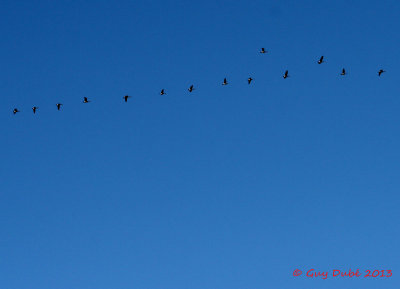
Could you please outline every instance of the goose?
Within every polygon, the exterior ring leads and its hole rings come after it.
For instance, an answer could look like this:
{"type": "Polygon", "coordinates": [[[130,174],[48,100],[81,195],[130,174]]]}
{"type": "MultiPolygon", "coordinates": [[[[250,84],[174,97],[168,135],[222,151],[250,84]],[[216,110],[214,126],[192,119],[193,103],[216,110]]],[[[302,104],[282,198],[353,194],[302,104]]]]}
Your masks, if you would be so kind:
{"type": "Polygon", "coordinates": [[[289,78],[288,71],[289,70],[286,70],[283,76],[283,77],[285,80],[288,76],[289,78]]]}
{"type": "Polygon", "coordinates": [[[128,100],[128,98],[132,97],[128,95],[125,95],[123,98],[126,103],[128,100]]]}

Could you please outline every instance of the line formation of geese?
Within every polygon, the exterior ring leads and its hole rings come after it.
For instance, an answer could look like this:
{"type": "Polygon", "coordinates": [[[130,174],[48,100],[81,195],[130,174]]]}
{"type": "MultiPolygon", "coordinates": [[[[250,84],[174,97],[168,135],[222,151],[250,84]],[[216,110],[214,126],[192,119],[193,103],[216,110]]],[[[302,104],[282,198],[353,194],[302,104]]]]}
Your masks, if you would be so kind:
{"type": "MultiPolygon", "coordinates": [[[[289,72],[287,69],[282,76],[285,79],[289,77],[289,72]]],[[[324,56],[321,56],[317,62],[319,64],[325,63],[324,62],[324,56]]],[[[340,74],[341,76],[345,76],[347,74],[345,68],[342,68],[342,70],[340,74]]],[[[222,85],[224,86],[228,85],[227,77],[223,79],[222,85]]],[[[128,99],[132,97],[128,95],[124,95],[123,100],[128,103],[128,99]]],[[[63,104],[61,103],[57,103],[56,106],[58,111],[60,111],[63,104]]],[[[39,107],[35,106],[31,108],[33,109],[32,110],[35,115],[36,113],[39,108],[39,107]]],[[[382,74],[386,72],[385,70],[381,69],[378,72],[378,74],[379,78],[382,74]]],[[[191,86],[187,90],[191,93],[194,89],[195,91],[194,85],[189,85],[191,86]]],[[[86,97],[84,97],[82,102],[84,103],[88,103],[91,101],[86,97]]],[[[12,110],[14,115],[20,112],[17,107],[12,110]]],[[[250,76],[247,80],[249,86],[254,79],[250,76]]],[[[265,48],[261,48],[260,53],[264,54],[268,52],[265,48]]],[[[160,94],[161,95],[166,95],[166,93],[165,89],[161,89],[160,94]]]]}

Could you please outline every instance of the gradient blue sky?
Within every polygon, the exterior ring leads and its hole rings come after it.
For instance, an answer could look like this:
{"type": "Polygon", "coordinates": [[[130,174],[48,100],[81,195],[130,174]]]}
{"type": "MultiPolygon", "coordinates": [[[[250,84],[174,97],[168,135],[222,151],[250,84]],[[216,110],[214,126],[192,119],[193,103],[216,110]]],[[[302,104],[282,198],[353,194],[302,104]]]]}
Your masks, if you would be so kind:
{"type": "Polygon", "coordinates": [[[400,254],[399,206],[400,168],[399,27],[400,2],[396,1],[108,1],[4,1],[0,2],[1,45],[0,94],[1,157],[0,174],[0,287],[10,289],[106,289],[139,288],[164,289],[277,288],[282,289],[399,288],[400,254]],[[335,269],[392,269],[392,278],[315,279],[291,276],[295,268],[328,271],[335,269]],[[343,66],[349,72],[345,78],[338,75],[343,66]],[[287,68],[292,76],[284,81],[282,74],[287,68]],[[320,66],[316,62],[322,54],[327,62],[320,66]],[[388,71],[380,78],[376,75],[380,67],[388,71]],[[193,83],[197,89],[190,95],[186,89],[193,83]],[[258,52],[262,46],[271,52],[263,56],[258,52]],[[126,93],[133,96],[125,105],[122,98],[126,93]],[[65,104],[59,113],[54,106],[57,102],[65,104]],[[250,87],[246,81],[250,75],[256,80],[250,87]],[[81,103],[84,95],[93,101],[89,104],[81,103]],[[35,105],[40,109],[35,116],[30,109],[35,105]],[[13,116],[13,107],[18,107],[22,112],[13,116]],[[230,83],[227,87],[221,85],[224,76],[230,83]],[[166,88],[167,95],[159,96],[160,88],[166,88]]]}

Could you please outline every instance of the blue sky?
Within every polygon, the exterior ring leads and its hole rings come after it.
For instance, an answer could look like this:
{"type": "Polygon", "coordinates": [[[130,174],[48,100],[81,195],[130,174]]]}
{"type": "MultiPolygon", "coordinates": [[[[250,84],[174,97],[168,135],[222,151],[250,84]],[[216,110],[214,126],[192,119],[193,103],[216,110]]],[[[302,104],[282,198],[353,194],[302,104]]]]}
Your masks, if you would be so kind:
{"type": "Polygon", "coordinates": [[[396,1],[156,1],[4,1],[0,3],[1,53],[0,88],[1,157],[0,168],[0,287],[11,289],[158,288],[162,289],[245,288],[353,288],[399,288],[399,224],[400,114],[398,56],[400,3],[396,1]],[[330,271],[334,269],[393,270],[392,278],[315,279],[291,276],[295,268],[330,271]],[[339,75],[343,66],[349,72],[344,78],[339,75]],[[287,68],[291,77],[285,80],[281,77],[287,68]],[[186,90],[192,83],[196,89],[191,95],[186,90]],[[38,114],[32,115],[31,106],[39,106],[38,114]],[[376,73],[382,68],[388,71],[379,78],[376,73]],[[325,56],[325,64],[316,64],[321,55],[325,56]],[[89,97],[92,103],[82,104],[83,96],[89,97]],[[15,106],[22,112],[14,116],[11,111],[15,106]],[[126,93],[132,96],[126,104],[122,98],[126,93]],[[60,112],[55,109],[58,102],[65,104],[60,112]],[[258,52],[263,46],[270,52],[263,55],[258,52]],[[248,76],[254,77],[254,83],[247,85],[248,76]],[[221,86],[224,76],[230,85],[221,86]],[[158,95],[163,87],[168,95],[158,95]]]}

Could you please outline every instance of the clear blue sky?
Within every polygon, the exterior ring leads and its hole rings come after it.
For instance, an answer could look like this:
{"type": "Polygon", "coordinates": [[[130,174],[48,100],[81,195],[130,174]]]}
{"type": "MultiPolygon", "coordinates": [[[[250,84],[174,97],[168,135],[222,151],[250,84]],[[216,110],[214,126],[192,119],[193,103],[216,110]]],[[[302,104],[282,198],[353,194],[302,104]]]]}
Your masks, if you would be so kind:
{"type": "Polygon", "coordinates": [[[108,1],[7,1],[0,2],[1,54],[0,85],[0,155],[0,287],[10,289],[126,289],[214,289],[277,288],[282,289],[399,288],[400,253],[399,207],[400,171],[399,25],[400,3],[396,1],[108,1]],[[335,269],[392,269],[392,278],[314,279],[291,276],[295,268],[328,271],[335,269]],[[322,54],[327,62],[319,66],[316,62],[322,54]],[[339,75],[343,66],[349,73],[344,78],[339,75]],[[30,111],[33,105],[40,107],[36,116],[30,111]],[[126,93],[133,96],[126,104],[122,98],[126,93]],[[388,72],[379,78],[376,72],[382,68],[388,72]],[[285,80],[281,77],[287,68],[291,77],[285,80]],[[193,83],[196,89],[191,95],[186,89],[193,83]],[[88,104],[81,103],[84,95],[93,101],[88,104]],[[64,104],[60,113],[55,106],[58,101],[64,104]],[[22,112],[14,116],[11,111],[15,106],[22,112]],[[270,53],[262,55],[258,52],[264,46],[270,53]],[[160,88],[166,88],[167,95],[159,96],[160,88]],[[228,78],[229,86],[221,86],[224,77],[228,78]],[[247,85],[249,75],[255,79],[251,86],[247,85]]]}

